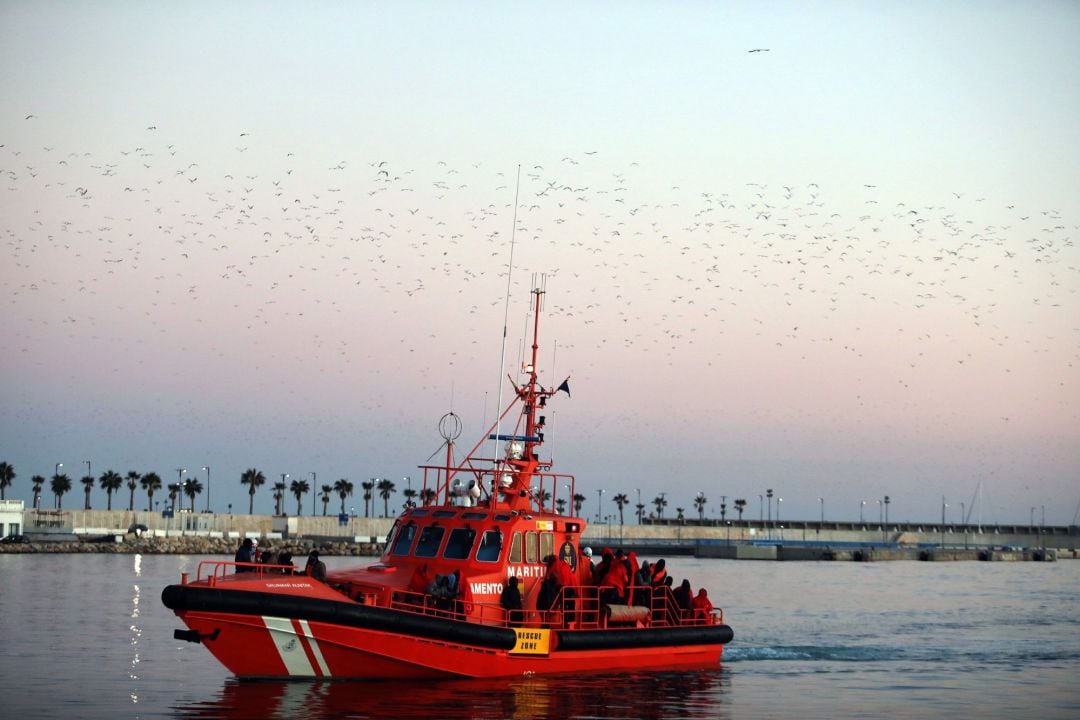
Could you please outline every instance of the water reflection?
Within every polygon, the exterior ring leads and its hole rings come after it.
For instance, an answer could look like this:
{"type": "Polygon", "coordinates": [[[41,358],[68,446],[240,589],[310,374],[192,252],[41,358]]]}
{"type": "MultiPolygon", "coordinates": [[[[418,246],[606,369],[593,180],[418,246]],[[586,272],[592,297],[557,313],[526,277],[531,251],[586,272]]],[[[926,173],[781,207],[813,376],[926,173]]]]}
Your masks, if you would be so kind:
{"type": "MultiPolygon", "coordinates": [[[[139,678],[138,669],[140,661],[139,644],[142,633],[140,622],[140,600],[141,590],[139,582],[135,582],[133,586],[132,607],[130,615],[131,621],[129,628],[131,635],[130,643],[132,652],[130,668],[128,672],[129,678],[132,682],[132,690],[128,693],[133,704],[139,704],[138,683],[139,678]]],[[[142,555],[137,553],[133,555],[133,574],[137,581],[142,576],[142,555]]]]}
{"type": "Polygon", "coordinates": [[[456,718],[529,720],[543,718],[607,718],[615,720],[646,718],[715,718],[728,716],[723,700],[729,684],[722,669],[640,674],[540,677],[490,681],[402,682],[289,682],[285,681],[227,682],[215,699],[173,709],[177,718],[247,718],[280,719],[367,718],[393,717],[401,719],[456,718]]]}

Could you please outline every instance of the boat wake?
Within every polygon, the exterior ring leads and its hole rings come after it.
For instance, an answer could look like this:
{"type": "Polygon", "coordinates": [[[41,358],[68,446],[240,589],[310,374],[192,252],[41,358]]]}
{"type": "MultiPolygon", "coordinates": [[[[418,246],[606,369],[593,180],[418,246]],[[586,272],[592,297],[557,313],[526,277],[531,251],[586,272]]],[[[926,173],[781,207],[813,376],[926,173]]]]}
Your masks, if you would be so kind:
{"type": "Polygon", "coordinates": [[[729,646],[725,648],[722,660],[723,664],[751,661],[794,661],[868,662],[895,659],[895,650],[883,647],[865,647],[810,645],[795,645],[781,646],[729,646]]]}

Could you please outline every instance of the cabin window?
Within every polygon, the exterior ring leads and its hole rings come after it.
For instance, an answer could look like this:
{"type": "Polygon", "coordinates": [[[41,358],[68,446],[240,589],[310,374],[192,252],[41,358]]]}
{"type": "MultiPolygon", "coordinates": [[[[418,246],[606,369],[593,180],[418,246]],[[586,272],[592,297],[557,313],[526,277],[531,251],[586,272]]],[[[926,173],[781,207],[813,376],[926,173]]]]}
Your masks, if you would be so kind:
{"type": "Polygon", "coordinates": [[[461,518],[465,520],[486,520],[488,516],[486,512],[469,511],[462,513],[461,518]]]}
{"type": "Polygon", "coordinates": [[[445,528],[438,526],[427,526],[422,529],[414,554],[418,557],[435,557],[445,532],[445,528]]]}
{"type": "Polygon", "coordinates": [[[509,556],[509,562],[520,564],[522,561],[522,538],[520,532],[515,532],[512,537],[511,546],[509,556]]]}
{"type": "Polygon", "coordinates": [[[526,541],[526,562],[530,564],[535,564],[539,562],[538,547],[538,534],[534,531],[530,531],[525,533],[526,541]]]}
{"type": "Polygon", "coordinates": [[[409,515],[412,517],[422,517],[428,515],[428,509],[424,508],[414,508],[409,515]]]}
{"type": "Polygon", "coordinates": [[[458,528],[451,531],[443,556],[447,559],[464,559],[469,558],[476,535],[476,531],[470,528],[458,528]]]}
{"type": "Polygon", "coordinates": [[[554,554],[554,540],[553,533],[549,532],[544,532],[540,534],[540,550],[539,557],[542,559],[554,554]]]}
{"type": "Polygon", "coordinates": [[[385,543],[382,548],[382,553],[387,553],[392,546],[392,544],[396,533],[399,527],[399,520],[395,520],[391,528],[386,537],[385,543]]]}
{"type": "Polygon", "coordinates": [[[477,550],[476,560],[484,562],[497,562],[500,556],[502,547],[502,532],[497,528],[483,533],[478,551],[477,550]]]}
{"type": "Polygon", "coordinates": [[[456,516],[458,511],[454,510],[440,509],[442,510],[436,510],[432,513],[432,517],[439,518],[448,518],[456,516]]]}
{"type": "Polygon", "coordinates": [[[411,546],[416,534],[416,525],[411,523],[399,528],[395,538],[393,538],[393,555],[408,555],[411,546]]]}

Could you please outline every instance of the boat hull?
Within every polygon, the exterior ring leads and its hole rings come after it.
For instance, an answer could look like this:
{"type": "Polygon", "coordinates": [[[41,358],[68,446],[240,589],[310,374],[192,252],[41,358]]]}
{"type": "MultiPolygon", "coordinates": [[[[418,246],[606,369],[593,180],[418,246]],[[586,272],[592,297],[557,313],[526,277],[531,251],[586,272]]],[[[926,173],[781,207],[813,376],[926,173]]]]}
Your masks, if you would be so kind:
{"type": "Polygon", "coordinates": [[[726,625],[667,628],[638,628],[576,631],[533,629],[526,631],[544,639],[538,648],[523,654],[515,629],[424,616],[382,608],[294,596],[172,585],[163,592],[163,602],[177,613],[191,631],[177,636],[200,641],[231,672],[241,678],[433,679],[506,677],[577,672],[648,670],[716,667],[733,632],[726,625]]]}

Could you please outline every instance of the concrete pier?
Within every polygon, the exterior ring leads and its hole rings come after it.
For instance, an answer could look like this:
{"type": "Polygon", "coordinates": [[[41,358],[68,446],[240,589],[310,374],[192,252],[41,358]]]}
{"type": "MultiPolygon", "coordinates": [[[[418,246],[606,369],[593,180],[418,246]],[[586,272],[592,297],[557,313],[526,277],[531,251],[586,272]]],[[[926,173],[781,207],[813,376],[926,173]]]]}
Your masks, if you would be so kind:
{"type": "MultiPolygon", "coordinates": [[[[602,546],[620,547],[653,557],[686,556],[756,560],[855,561],[912,560],[921,561],[965,560],[1002,561],[1076,558],[1080,552],[1080,528],[1073,526],[973,525],[918,523],[895,523],[779,522],[699,520],[648,521],[644,524],[597,523],[588,525],[581,541],[598,551],[602,546]]],[[[122,536],[136,526],[151,537],[207,537],[238,541],[242,537],[340,543],[377,544],[383,541],[395,519],[330,515],[279,516],[178,512],[169,518],[159,512],[86,510],[59,511],[30,509],[23,512],[23,532],[36,542],[122,536]]]]}

